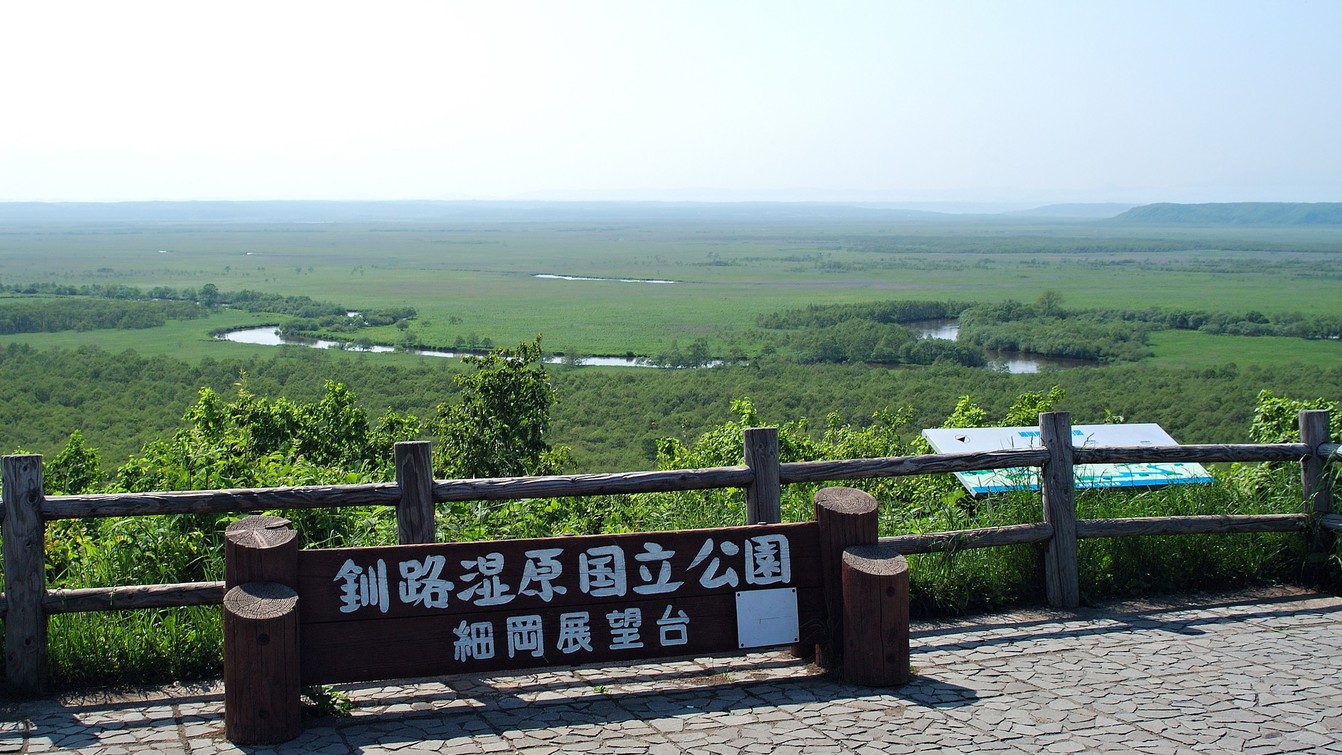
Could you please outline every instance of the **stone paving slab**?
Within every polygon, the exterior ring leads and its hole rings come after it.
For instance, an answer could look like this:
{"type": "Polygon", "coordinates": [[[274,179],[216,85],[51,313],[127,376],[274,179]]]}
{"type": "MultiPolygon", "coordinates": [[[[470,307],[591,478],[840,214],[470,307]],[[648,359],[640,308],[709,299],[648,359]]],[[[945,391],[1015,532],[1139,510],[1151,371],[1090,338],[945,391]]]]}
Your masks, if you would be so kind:
{"type": "Polygon", "coordinates": [[[153,753],[591,753],[711,753],[715,755],[940,752],[1037,753],[1342,753],[1342,598],[1285,587],[1228,595],[1202,595],[1110,604],[1071,612],[1032,610],[940,622],[916,622],[911,630],[914,681],[897,689],[856,689],[785,653],[759,653],[740,658],[713,658],[477,678],[450,677],[380,685],[342,685],[356,706],[349,719],[313,718],[299,739],[278,747],[235,747],[224,738],[222,686],[219,682],[132,691],[94,692],[0,706],[0,753],[78,752],[93,755],[149,755],[153,753]]]}

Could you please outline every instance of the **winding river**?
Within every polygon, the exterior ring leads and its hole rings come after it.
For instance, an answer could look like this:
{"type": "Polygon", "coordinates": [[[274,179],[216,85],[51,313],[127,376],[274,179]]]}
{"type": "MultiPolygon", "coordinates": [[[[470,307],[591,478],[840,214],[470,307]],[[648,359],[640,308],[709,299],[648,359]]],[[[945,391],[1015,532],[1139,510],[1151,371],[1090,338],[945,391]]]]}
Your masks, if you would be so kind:
{"type": "MultiPolygon", "coordinates": [[[[338,342],[309,339],[284,339],[276,326],[264,326],[227,332],[218,337],[223,340],[256,345],[298,345],[324,349],[343,348],[347,350],[383,353],[396,351],[392,347],[377,345],[361,349],[338,342]]],[[[1015,374],[1036,373],[1043,367],[1068,368],[1093,365],[1085,361],[989,351],[990,368],[1015,374]]],[[[954,340],[958,340],[959,324],[952,319],[904,323],[921,337],[954,340]]],[[[639,357],[588,356],[581,359],[581,365],[656,368],[660,366],[639,357]]],[[[431,357],[460,358],[471,353],[447,350],[412,349],[409,353],[431,357]]],[[[547,356],[544,361],[548,363],[562,363],[565,358],[558,356],[547,356]]],[[[670,283],[673,281],[636,281],[655,283],[670,283]]],[[[721,363],[715,361],[706,366],[716,366],[721,363]]]]}
{"type": "MultiPolygon", "coordinates": [[[[221,340],[258,345],[297,345],[323,349],[340,349],[378,353],[384,353],[396,351],[392,347],[377,345],[362,349],[332,341],[308,339],[284,339],[275,326],[260,327],[231,331],[218,336],[221,340]]],[[[640,358],[586,356],[581,359],[581,365],[629,367],[659,367],[640,358]]],[[[458,358],[471,355],[471,352],[460,352],[447,350],[411,349],[408,353],[431,357],[458,358]]],[[[563,357],[548,356],[543,360],[549,363],[563,363],[563,357]]],[[[715,362],[708,366],[714,366],[719,363],[715,362]]]]}

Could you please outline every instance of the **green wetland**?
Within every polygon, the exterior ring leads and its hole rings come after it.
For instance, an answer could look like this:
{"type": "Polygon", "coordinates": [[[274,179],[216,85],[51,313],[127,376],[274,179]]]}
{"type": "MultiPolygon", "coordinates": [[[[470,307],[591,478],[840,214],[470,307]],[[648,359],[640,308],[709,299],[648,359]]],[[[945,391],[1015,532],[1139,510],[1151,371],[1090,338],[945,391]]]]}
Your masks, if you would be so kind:
{"type": "MultiPolygon", "coordinates": [[[[786,460],[919,454],[921,427],[1030,424],[1040,410],[1068,410],[1076,422],[1157,422],[1181,442],[1286,441],[1299,407],[1334,407],[1342,395],[1342,227],[1160,226],[1002,216],[953,216],[825,205],[432,205],[341,216],[281,202],[263,212],[215,213],[212,207],[127,208],[125,215],[46,217],[0,211],[0,450],[43,453],[49,493],[363,482],[390,479],[389,443],[413,437],[434,440],[438,475],[613,471],[739,464],[742,427],[780,425],[786,460]],[[553,359],[471,363],[411,353],[413,348],[474,351],[534,343],[553,359]],[[217,334],[261,326],[344,344],[339,350],[233,343],[217,334]],[[1070,357],[1087,366],[1015,375],[984,365],[986,351],[1070,357]],[[908,323],[958,317],[959,340],[930,342],[908,323]],[[670,367],[655,369],[584,364],[592,356],[639,357],[670,367]],[[539,429],[531,435],[495,435],[494,425],[539,429]],[[483,434],[498,442],[490,454],[470,450],[483,434]],[[490,412],[517,422],[479,423],[490,412]]],[[[49,524],[48,583],[63,587],[218,579],[223,517],[159,517],[49,524]]],[[[1086,597],[1297,579],[1301,538],[1286,534],[1095,540],[1082,545],[1086,597]]],[[[53,655],[63,682],[213,673],[219,661],[217,610],[184,609],[59,617],[53,624],[53,655]]],[[[438,514],[441,540],[710,526],[742,519],[740,490],[506,504],[445,504],[438,514]]],[[[914,611],[952,614],[1039,599],[1039,549],[1016,546],[914,559],[914,611]]],[[[1084,517],[1299,511],[1298,471],[1226,466],[1212,486],[1079,495],[1084,517]]],[[[951,478],[862,483],[881,500],[883,535],[1038,521],[1038,498],[1024,493],[970,500],[951,478]]],[[[390,542],[396,535],[389,511],[290,512],[310,544],[390,542]]],[[[807,517],[812,486],[792,486],[785,492],[785,518],[807,517]]]]}
{"type": "MultiPolygon", "coordinates": [[[[14,211],[0,226],[0,311],[38,295],[18,293],[27,286],[243,291],[309,298],[351,311],[412,307],[415,316],[326,337],[442,349],[515,345],[544,333],[543,348],[552,354],[704,358],[740,364],[689,373],[555,365],[560,390],[554,440],[574,446],[577,468],[588,471],[643,468],[659,436],[691,437],[721,421],[731,400],[750,395],[772,422],[837,414],[859,423],[884,407],[910,405],[919,419],[935,421],[966,392],[993,406],[1024,390],[1063,385],[1077,420],[1103,419],[1105,409],[1134,421],[1159,421],[1181,441],[1242,440],[1253,396],[1263,388],[1307,396],[1339,396],[1342,340],[1167,329],[1144,333],[1141,359],[1087,362],[1095,368],[1006,376],[939,364],[881,364],[862,353],[825,354],[799,332],[760,327],[762,318],[791,309],[901,301],[1031,304],[1053,291],[1063,309],[1129,311],[1157,308],[1253,317],[1341,318],[1342,229],[1331,227],[1155,227],[1000,216],[953,216],[820,205],[437,205],[337,223],[331,212],[278,202],[217,217],[207,204],[124,209],[124,216],[34,220],[14,211]]],[[[98,348],[137,373],[136,359],[168,358],[152,372],[186,386],[174,396],[207,385],[226,392],[244,371],[258,389],[312,399],[326,378],[349,382],[373,413],[392,408],[424,415],[450,395],[455,362],[400,353],[290,354],[291,349],[223,342],[210,333],[290,322],[287,314],[214,307],[196,317],[138,329],[87,326],[47,332],[0,332],[0,347],[20,344],[42,352],[98,348]]],[[[178,421],[188,402],[130,401],[91,386],[80,368],[53,371],[9,363],[3,385],[0,445],[53,453],[78,428],[111,466],[178,421]]],[[[812,331],[823,347],[840,339],[827,331],[812,331]]]]}

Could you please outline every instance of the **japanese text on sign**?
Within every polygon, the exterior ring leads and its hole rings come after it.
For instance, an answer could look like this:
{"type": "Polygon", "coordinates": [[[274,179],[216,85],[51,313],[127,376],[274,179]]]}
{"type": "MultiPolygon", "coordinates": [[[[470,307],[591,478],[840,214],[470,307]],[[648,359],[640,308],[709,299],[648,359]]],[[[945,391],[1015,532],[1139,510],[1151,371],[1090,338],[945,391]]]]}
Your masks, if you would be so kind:
{"type": "MultiPolygon", "coordinates": [[[[452,560],[439,554],[399,560],[391,567],[384,557],[361,563],[349,557],[334,575],[341,613],[388,612],[394,601],[405,605],[433,609],[505,607],[521,596],[547,605],[570,590],[559,582],[568,569],[577,572],[577,591],[590,599],[615,599],[642,596],[672,597],[690,580],[707,589],[785,585],[793,579],[787,535],[769,534],[745,538],[740,542],[720,537],[705,537],[688,566],[678,572],[672,563],[676,552],[650,539],[631,549],[615,544],[573,549],[555,547],[526,550],[510,564],[502,551],[493,551],[469,558],[452,560]]],[[[509,649],[530,648],[540,640],[520,623],[515,637],[510,629],[509,649]]],[[[633,644],[638,634],[627,629],[636,618],[612,619],[611,630],[633,644]]],[[[492,638],[469,634],[482,649],[487,643],[492,650],[492,638]]],[[[575,628],[571,642],[582,642],[575,628]]],[[[462,631],[473,632],[468,625],[462,631]]]]}

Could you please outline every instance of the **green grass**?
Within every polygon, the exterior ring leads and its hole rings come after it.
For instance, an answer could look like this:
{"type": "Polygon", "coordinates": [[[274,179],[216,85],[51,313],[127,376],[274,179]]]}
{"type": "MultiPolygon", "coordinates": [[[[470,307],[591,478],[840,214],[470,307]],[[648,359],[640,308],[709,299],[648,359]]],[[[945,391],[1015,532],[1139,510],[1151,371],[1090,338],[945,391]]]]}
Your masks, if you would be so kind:
{"type": "Polygon", "coordinates": [[[1155,356],[1147,361],[1157,366],[1199,369],[1214,368],[1233,363],[1241,367],[1254,366],[1269,366],[1290,363],[1297,363],[1311,367],[1324,368],[1335,367],[1342,363],[1342,342],[1266,336],[1259,337],[1205,334],[1200,332],[1167,330],[1152,333],[1149,340],[1155,356]]]}
{"type": "Polygon", "coordinates": [[[210,330],[218,328],[236,329],[277,321],[276,315],[261,315],[224,309],[197,320],[169,320],[163,326],[137,330],[102,329],[83,331],[65,331],[53,333],[27,333],[0,335],[0,346],[15,343],[27,343],[38,349],[57,348],[73,349],[92,344],[112,354],[132,350],[144,355],[165,355],[192,362],[208,357],[216,359],[271,353],[273,348],[220,341],[209,336],[210,330]]]}
{"type": "MultiPolygon", "coordinates": [[[[1296,580],[1304,557],[1304,537],[1294,533],[1245,533],[1231,534],[1103,538],[1080,541],[1079,552],[1082,594],[1089,600],[1166,592],[1182,592],[1296,580]]],[[[1158,490],[1138,492],[1091,491],[1077,496],[1078,519],[1139,517],[1299,513],[1301,505],[1298,471],[1279,469],[1270,480],[1270,487],[1251,484],[1223,471],[1211,485],[1180,485],[1158,490]]]]}

